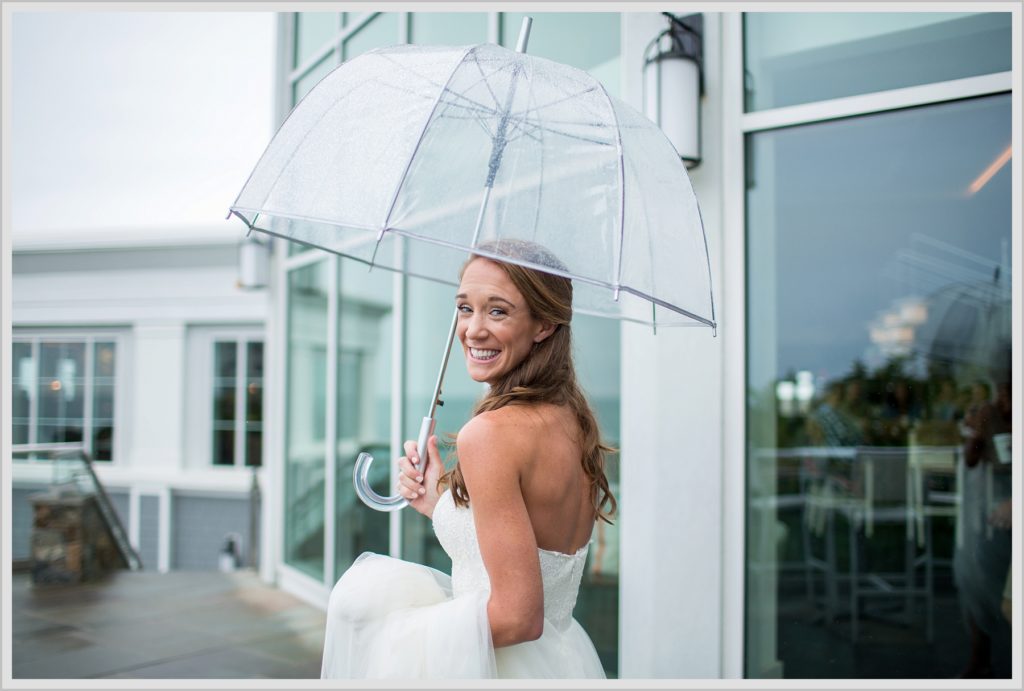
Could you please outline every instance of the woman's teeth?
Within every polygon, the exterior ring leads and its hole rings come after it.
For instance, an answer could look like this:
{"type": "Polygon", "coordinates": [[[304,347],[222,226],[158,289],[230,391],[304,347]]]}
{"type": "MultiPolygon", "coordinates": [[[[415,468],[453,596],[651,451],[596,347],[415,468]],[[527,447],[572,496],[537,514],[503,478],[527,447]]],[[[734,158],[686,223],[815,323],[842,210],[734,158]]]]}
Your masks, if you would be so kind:
{"type": "Polygon", "coordinates": [[[489,360],[495,358],[500,352],[496,350],[485,350],[470,348],[471,355],[476,359],[481,360],[489,360]]]}

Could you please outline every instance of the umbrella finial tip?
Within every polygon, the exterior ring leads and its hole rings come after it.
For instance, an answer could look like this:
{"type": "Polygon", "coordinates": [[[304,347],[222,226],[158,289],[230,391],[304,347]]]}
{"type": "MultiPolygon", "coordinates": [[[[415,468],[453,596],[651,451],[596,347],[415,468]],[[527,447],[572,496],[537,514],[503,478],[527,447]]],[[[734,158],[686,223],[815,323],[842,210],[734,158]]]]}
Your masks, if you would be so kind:
{"type": "Polygon", "coordinates": [[[523,18],[516,48],[516,52],[525,54],[527,46],[533,18],[526,14],[523,18]]]}

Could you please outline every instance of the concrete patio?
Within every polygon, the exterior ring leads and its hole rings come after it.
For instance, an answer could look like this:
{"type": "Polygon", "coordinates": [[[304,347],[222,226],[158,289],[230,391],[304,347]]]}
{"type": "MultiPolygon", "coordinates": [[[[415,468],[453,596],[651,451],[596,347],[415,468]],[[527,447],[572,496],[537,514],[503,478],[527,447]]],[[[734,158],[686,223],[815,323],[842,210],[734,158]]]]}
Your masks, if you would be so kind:
{"type": "Polygon", "coordinates": [[[302,679],[319,678],[324,626],[324,612],[262,582],[252,570],[233,572],[113,572],[101,582],[67,586],[36,586],[27,572],[12,574],[12,675],[14,679],[46,678],[67,679],[103,678],[162,679],[195,678],[245,679],[250,678],[302,679]]]}

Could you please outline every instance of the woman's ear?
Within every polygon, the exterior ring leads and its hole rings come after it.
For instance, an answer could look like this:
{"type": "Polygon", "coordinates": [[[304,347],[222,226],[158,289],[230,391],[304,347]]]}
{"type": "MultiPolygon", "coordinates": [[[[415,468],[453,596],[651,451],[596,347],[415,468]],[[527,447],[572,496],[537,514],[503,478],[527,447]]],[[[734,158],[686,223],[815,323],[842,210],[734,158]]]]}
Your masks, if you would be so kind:
{"type": "Polygon", "coordinates": [[[539,331],[535,334],[534,341],[535,344],[539,344],[551,335],[557,327],[558,325],[547,322],[541,322],[539,331]]]}

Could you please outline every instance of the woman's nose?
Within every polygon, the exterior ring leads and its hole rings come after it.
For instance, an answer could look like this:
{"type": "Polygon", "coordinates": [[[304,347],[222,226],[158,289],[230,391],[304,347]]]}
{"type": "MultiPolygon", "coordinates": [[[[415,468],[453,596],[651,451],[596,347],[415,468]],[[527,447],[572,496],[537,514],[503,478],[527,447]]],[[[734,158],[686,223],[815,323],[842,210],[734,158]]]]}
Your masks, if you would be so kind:
{"type": "Polygon", "coordinates": [[[477,339],[486,334],[486,328],[481,315],[474,313],[469,317],[466,330],[466,336],[472,339],[477,339]]]}

